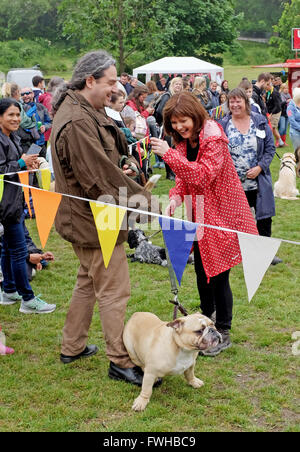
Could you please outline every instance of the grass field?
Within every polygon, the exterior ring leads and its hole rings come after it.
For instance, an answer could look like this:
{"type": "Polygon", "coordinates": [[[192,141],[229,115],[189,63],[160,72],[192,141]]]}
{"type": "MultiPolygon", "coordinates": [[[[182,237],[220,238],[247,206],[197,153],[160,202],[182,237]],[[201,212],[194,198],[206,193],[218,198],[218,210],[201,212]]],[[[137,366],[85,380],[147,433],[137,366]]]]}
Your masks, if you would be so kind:
{"type": "MultiPolygon", "coordinates": [[[[299,357],[292,353],[292,334],[300,330],[300,283],[300,246],[282,243],[278,254],[285,262],[268,270],[259,289],[249,305],[241,265],[231,271],[231,284],[234,296],[234,315],[232,331],[233,346],[216,358],[198,357],[195,374],[206,383],[199,391],[187,386],[182,376],[167,377],[160,388],[154,390],[151,401],[144,413],[135,413],[130,409],[139,389],[128,384],[111,380],[107,377],[108,364],[98,311],[96,306],[88,343],[97,344],[100,350],[96,356],[64,366],[59,360],[62,330],[76,278],[78,263],[69,244],[61,239],[53,228],[46,249],[55,252],[55,261],[48,269],[38,273],[32,284],[35,292],[48,302],[57,304],[56,312],[41,316],[19,314],[19,305],[0,306],[0,322],[6,335],[7,344],[16,350],[13,356],[0,356],[0,431],[157,432],[252,431],[300,431],[299,394],[299,357]]],[[[172,297],[167,269],[152,265],[129,263],[132,293],[127,312],[127,318],[136,311],[151,311],[167,322],[172,319],[172,305],[167,301],[172,297]]],[[[299,201],[289,201],[276,199],[277,214],[273,221],[273,237],[300,241],[299,227],[300,215],[299,201]]],[[[193,266],[187,266],[179,293],[179,298],[190,314],[198,310],[199,302],[193,266]]],[[[225,67],[225,76],[229,81],[231,89],[242,77],[255,78],[259,71],[246,66],[225,67]]],[[[158,170],[163,176],[154,192],[159,195],[167,194],[173,183],[165,179],[164,170],[158,170]]],[[[271,166],[274,181],[278,179],[279,159],[275,156],[271,166]]],[[[39,244],[35,221],[30,219],[27,224],[35,241],[39,244]]],[[[161,234],[153,239],[153,243],[162,245],[161,234]]],[[[287,150],[279,149],[280,156],[287,150]]],[[[300,178],[296,183],[300,190],[300,178]]]]}
{"type": "MultiPolygon", "coordinates": [[[[252,302],[248,303],[241,265],[234,268],[230,277],[234,296],[234,318],[232,332],[233,347],[215,358],[197,358],[196,375],[206,382],[203,388],[196,390],[186,385],[182,376],[165,378],[162,386],[154,391],[151,401],[144,413],[138,414],[131,411],[131,403],[138,393],[138,388],[107,378],[108,363],[104,351],[104,343],[97,307],[94,314],[89,343],[96,343],[101,350],[95,357],[65,366],[59,362],[61,333],[75,280],[78,263],[69,243],[62,241],[53,229],[46,248],[55,252],[56,261],[48,269],[39,273],[32,283],[35,293],[41,293],[44,299],[57,304],[57,310],[48,316],[20,315],[17,305],[0,307],[0,318],[7,337],[7,344],[15,348],[14,356],[0,356],[0,431],[43,431],[134,432],[270,431],[299,431],[299,381],[296,376],[299,371],[299,357],[292,354],[292,334],[299,329],[299,301],[300,247],[282,243],[278,254],[285,263],[270,268],[252,302]]],[[[151,265],[130,263],[132,294],[128,307],[127,318],[135,311],[152,311],[164,320],[172,320],[172,306],[168,301],[171,297],[167,268],[151,265]]],[[[277,213],[273,225],[273,236],[299,241],[300,208],[297,201],[276,200],[277,213]]],[[[187,266],[179,294],[180,300],[190,313],[197,311],[199,303],[193,267],[187,266]]],[[[167,193],[172,183],[162,179],[156,190],[157,195],[167,193]]],[[[35,240],[39,243],[34,219],[26,222],[35,240]]],[[[276,181],[280,161],[275,157],[271,168],[276,181]]],[[[162,244],[160,235],[154,242],[162,244]]]]}

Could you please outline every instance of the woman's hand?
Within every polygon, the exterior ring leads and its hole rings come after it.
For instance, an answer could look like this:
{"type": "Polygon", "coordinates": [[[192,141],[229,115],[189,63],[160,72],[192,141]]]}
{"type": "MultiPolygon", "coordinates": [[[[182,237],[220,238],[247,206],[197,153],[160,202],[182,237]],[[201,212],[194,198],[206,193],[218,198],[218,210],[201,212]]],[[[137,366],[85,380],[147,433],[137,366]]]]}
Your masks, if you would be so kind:
{"type": "Polygon", "coordinates": [[[166,216],[173,216],[176,208],[177,206],[176,202],[175,200],[171,200],[169,204],[166,208],[165,213],[166,216]]]}
{"type": "Polygon", "coordinates": [[[250,179],[256,179],[260,173],[261,173],[262,169],[260,166],[256,166],[252,168],[250,168],[247,172],[247,178],[250,179]]]}
{"type": "Polygon", "coordinates": [[[37,159],[38,159],[39,154],[30,154],[32,155],[23,154],[21,157],[24,161],[26,165],[27,169],[38,169],[39,167],[39,163],[37,159]]]}
{"type": "Polygon", "coordinates": [[[155,154],[161,157],[169,150],[169,146],[167,142],[163,140],[156,138],[152,137],[150,141],[151,141],[152,149],[155,154]]]}

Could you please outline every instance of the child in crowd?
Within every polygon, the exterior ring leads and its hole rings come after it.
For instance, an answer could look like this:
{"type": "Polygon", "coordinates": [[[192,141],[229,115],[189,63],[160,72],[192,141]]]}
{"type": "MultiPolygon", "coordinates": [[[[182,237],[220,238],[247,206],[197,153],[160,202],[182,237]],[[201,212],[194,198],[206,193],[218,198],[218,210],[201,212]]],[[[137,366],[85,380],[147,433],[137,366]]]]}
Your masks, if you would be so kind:
{"type": "Polygon", "coordinates": [[[136,142],[137,141],[132,134],[133,132],[134,134],[135,126],[135,120],[131,117],[124,117],[123,120],[125,127],[121,127],[121,129],[125,135],[128,144],[132,144],[136,142]]]}

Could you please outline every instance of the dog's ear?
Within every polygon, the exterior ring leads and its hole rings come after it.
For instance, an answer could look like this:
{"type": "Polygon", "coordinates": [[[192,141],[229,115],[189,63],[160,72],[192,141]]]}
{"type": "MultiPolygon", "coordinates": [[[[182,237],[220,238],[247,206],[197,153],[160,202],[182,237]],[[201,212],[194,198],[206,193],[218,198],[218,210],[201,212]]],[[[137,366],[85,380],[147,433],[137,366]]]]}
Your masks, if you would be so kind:
{"type": "Polygon", "coordinates": [[[129,230],[128,235],[128,239],[127,239],[130,249],[136,248],[137,244],[136,234],[134,230],[129,230]]]}
{"type": "Polygon", "coordinates": [[[168,325],[165,326],[173,328],[176,332],[180,332],[183,326],[184,322],[184,320],[182,319],[177,319],[173,321],[166,324],[168,325]]]}

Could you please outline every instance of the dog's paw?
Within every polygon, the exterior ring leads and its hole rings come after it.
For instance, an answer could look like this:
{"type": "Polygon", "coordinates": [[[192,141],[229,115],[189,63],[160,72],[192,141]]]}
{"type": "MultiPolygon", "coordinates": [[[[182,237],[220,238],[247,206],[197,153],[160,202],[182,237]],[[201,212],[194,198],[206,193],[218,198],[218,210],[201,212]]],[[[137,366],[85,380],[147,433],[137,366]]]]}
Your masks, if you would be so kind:
{"type": "Polygon", "coordinates": [[[149,399],[148,401],[140,396],[136,398],[132,406],[132,409],[135,411],[143,411],[146,407],[148,403],[149,399]]]}
{"type": "Polygon", "coordinates": [[[203,386],[204,384],[205,383],[201,380],[195,377],[191,382],[188,383],[194,388],[197,389],[203,386]]]}

